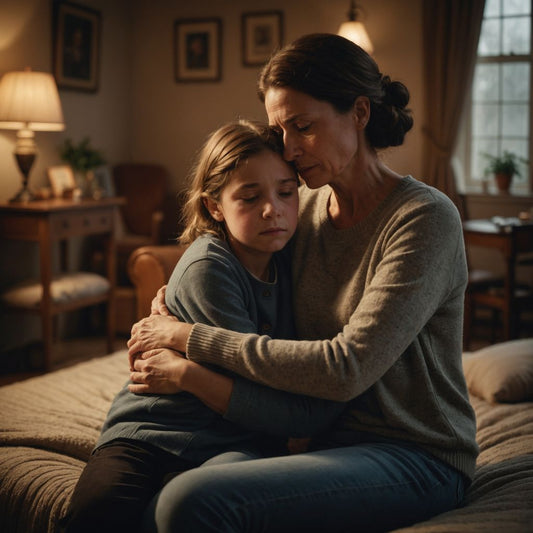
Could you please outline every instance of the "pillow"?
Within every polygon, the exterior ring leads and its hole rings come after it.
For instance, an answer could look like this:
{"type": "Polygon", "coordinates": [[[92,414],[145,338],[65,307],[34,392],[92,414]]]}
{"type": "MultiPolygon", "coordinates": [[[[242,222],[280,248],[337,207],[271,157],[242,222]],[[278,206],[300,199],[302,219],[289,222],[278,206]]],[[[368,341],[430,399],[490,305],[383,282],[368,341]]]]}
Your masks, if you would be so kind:
{"type": "Polygon", "coordinates": [[[533,399],[533,338],[516,340],[495,344],[471,353],[465,353],[463,359],[463,367],[468,387],[471,393],[492,403],[501,402],[519,402],[533,399]]]}
{"type": "MultiPolygon", "coordinates": [[[[73,273],[67,273],[53,278],[50,289],[52,301],[57,304],[67,303],[81,298],[106,294],[109,290],[110,284],[107,279],[97,274],[88,272],[77,272],[73,273]]],[[[28,280],[20,283],[12,287],[2,294],[0,298],[3,302],[19,307],[30,308],[38,308],[42,298],[42,286],[39,281],[33,280],[28,280]]]]}

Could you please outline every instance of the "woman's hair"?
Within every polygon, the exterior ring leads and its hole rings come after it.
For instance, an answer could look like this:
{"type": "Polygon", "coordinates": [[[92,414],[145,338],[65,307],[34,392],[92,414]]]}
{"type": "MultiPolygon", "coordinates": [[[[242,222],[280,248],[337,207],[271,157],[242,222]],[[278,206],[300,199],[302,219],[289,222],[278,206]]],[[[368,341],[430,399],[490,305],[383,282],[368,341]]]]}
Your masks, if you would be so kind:
{"type": "Polygon", "coordinates": [[[362,96],[368,97],[370,104],[370,117],[365,131],[368,142],[373,148],[384,148],[402,144],[406,133],[411,129],[413,122],[410,110],[406,108],[409,100],[409,93],[404,84],[381,74],[376,63],[361,47],[342,37],[332,34],[311,34],[299,38],[273,55],[262,71],[259,79],[258,92],[261,101],[265,102],[265,94],[269,88],[287,87],[307,94],[318,100],[329,102],[339,113],[345,113],[352,108],[357,97],[362,96]]]}
{"type": "Polygon", "coordinates": [[[226,236],[223,223],[214,220],[205,205],[204,200],[208,198],[218,202],[224,187],[228,184],[233,172],[245,161],[251,157],[267,150],[282,155],[283,149],[281,136],[272,128],[265,124],[242,119],[223,126],[210,134],[197,156],[196,160],[189,178],[190,182],[182,212],[182,221],[185,228],[179,238],[180,243],[189,244],[202,234],[210,233],[224,240],[226,236]]]}

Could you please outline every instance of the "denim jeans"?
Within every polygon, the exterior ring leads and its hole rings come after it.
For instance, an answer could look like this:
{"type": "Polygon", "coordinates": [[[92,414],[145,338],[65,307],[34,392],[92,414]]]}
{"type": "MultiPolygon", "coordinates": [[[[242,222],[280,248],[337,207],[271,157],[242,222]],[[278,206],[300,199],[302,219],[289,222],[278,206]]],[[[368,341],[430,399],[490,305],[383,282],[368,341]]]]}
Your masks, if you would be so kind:
{"type": "Polygon", "coordinates": [[[461,473],[416,447],[403,443],[379,442],[311,452],[297,455],[233,462],[230,456],[225,464],[223,456],[177,476],[168,483],[152,501],[145,514],[144,526],[147,531],[189,533],[220,532],[318,532],[322,533],[386,531],[412,524],[457,507],[463,498],[465,481],[461,473]]]}

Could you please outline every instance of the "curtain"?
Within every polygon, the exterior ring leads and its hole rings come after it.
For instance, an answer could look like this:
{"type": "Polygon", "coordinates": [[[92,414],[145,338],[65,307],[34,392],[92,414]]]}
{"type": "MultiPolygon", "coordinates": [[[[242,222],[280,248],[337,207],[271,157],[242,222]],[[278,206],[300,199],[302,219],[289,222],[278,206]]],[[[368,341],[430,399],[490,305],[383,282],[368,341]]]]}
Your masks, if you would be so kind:
{"type": "Polygon", "coordinates": [[[462,112],[471,86],[476,59],[477,47],[482,23],[485,0],[423,0],[423,29],[425,100],[424,151],[423,170],[426,181],[448,195],[463,214],[463,206],[457,190],[452,164],[452,157],[456,144],[462,112]]]}

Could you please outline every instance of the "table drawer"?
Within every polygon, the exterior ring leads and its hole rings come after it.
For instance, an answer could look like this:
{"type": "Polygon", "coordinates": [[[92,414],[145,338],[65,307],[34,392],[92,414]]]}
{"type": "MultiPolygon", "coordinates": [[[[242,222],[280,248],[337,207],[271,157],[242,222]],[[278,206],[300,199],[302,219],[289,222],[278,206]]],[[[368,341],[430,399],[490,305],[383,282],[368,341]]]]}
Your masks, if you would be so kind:
{"type": "Polygon", "coordinates": [[[53,215],[51,222],[52,238],[64,238],[76,235],[84,235],[110,231],[113,226],[113,209],[105,209],[107,210],[90,211],[79,213],[64,213],[53,215]]]}

